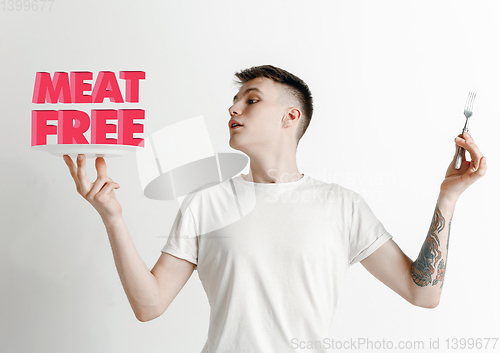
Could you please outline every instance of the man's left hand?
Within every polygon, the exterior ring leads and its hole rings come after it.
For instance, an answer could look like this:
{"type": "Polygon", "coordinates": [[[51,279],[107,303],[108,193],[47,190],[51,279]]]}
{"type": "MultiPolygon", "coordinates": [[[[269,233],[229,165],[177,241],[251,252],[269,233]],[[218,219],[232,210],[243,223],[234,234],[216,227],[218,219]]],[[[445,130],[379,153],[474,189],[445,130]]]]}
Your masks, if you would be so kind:
{"type": "Polygon", "coordinates": [[[456,147],[455,154],[446,172],[445,179],[441,185],[441,194],[450,199],[455,200],[471,185],[485,175],[487,169],[486,160],[471,136],[469,133],[465,132],[462,139],[459,134],[455,139],[456,147]],[[462,156],[462,164],[460,169],[456,170],[454,167],[456,154],[459,147],[464,149],[462,156]],[[467,150],[471,156],[471,160],[467,162],[465,155],[465,150],[467,150]]]}

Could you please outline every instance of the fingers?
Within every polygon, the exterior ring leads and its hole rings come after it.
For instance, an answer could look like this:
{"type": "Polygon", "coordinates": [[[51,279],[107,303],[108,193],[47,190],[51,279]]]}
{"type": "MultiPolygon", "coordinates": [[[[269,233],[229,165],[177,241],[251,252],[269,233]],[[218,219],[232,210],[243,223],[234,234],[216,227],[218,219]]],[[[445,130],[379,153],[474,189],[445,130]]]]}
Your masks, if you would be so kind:
{"type": "Polygon", "coordinates": [[[117,189],[121,187],[118,183],[111,181],[107,182],[106,183],[98,193],[93,196],[95,201],[103,202],[107,200],[114,189],[117,189]]]}
{"type": "Polygon", "coordinates": [[[69,169],[71,175],[75,183],[78,192],[83,196],[89,192],[91,187],[91,184],[86,173],[86,160],[85,155],[79,154],[77,157],[77,167],[73,162],[72,158],[68,155],[64,155],[63,158],[65,162],[69,169]]]}
{"type": "Polygon", "coordinates": [[[119,189],[120,187],[120,185],[118,183],[114,182],[107,182],[97,195],[101,194],[103,195],[107,195],[111,193],[114,189],[119,189]]]}
{"type": "Polygon", "coordinates": [[[113,181],[110,177],[100,175],[102,176],[98,176],[91,189],[85,197],[89,200],[98,199],[103,196],[108,194],[112,190],[121,187],[117,183],[113,182],[113,181]]]}
{"type": "Polygon", "coordinates": [[[91,184],[88,178],[86,171],[86,156],[83,154],[78,154],[77,159],[77,174],[76,172],[77,188],[78,192],[83,195],[87,194],[90,190],[91,188],[91,184]]]}
{"type": "Polygon", "coordinates": [[[77,169],[69,155],[63,155],[63,158],[65,162],[69,169],[70,173],[72,177],[75,181],[76,183],[76,179],[77,169]]]}
{"type": "Polygon", "coordinates": [[[86,174],[85,167],[85,155],[78,155],[77,160],[77,167],[73,162],[72,158],[68,155],[63,155],[64,160],[69,169],[71,175],[75,183],[76,188],[78,192],[83,196],[90,190],[91,185],[86,174]]]}
{"type": "Polygon", "coordinates": [[[457,145],[462,147],[470,153],[471,159],[469,167],[467,173],[471,175],[471,179],[472,178],[476,180],[483,176],[486,172],[486,160],[485,158],[474,141],[472,137],[469,133],[465,132],[463,135],[463,138],[460,138],[460,134],[455,140],[457,145]]]}
{"type": "Polygon", "coordinates": [[[460,137],[460,135],[455,138],[456,143],[460,146],[467,150],[470,154],[473,160],[475,160],[479,161],[482,156],[483,156],[478,147],[475,143],[471,135],[466,132],[465,131],[463,138],[460,137]]]}
{"type": "Polygon", "coordinates": [[[107,167],[105,161],[103,157],[97,157],[95,161],[95,165],[97,173],[97,176],[103,176],[107,177],[107,167]]]}
{"type": "Polygon", "coordinates": [[[77,174],[78,178],[81,179],[87,177],[88,179],[86,172],[86,156],[82,154],[78,154],[77,159],[77,167],[78,165],[77,174]]]}
{"type": "Polygon", "coordinates": [[[472,161],[469,170],[465,173],[470,175],[469,176],[471,182],[475,182],[486,174],[487,167],[486,163],[486,159],[483,155],[479,161],[475,161],[474,165],[473,167],[472,161]]]}

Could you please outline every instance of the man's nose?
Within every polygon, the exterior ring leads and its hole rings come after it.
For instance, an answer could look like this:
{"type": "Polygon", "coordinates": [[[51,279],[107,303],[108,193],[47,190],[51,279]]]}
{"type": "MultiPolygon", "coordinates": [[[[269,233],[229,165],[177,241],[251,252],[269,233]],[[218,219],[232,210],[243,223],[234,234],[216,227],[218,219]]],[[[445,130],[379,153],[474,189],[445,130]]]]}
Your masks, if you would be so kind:
{"type": "Polygon", "coordinates": [[[241,114],[241,110],[237,105],[235,102],[228,110],[231,117],[233,117],[235,115],[239,115],[241,114]]]}

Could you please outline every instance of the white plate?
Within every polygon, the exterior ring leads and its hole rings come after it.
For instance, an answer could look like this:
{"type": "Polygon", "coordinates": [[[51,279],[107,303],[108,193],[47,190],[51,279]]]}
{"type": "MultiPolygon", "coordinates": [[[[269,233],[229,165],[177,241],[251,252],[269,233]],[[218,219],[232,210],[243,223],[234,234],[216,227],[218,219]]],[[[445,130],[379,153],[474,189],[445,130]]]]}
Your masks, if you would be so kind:
{"type": "Polygon", "coordinates": [[[86,158],[107,157],[118,157],[134,151],[141,147],[126,145],[93,144],[51,144],[45,145],[32,146],[31,148],[35,150],[47,152],[55,156],[61,157],[66,154],[74,158],[76,158],[78,154],[85,154],[86,158]]]}

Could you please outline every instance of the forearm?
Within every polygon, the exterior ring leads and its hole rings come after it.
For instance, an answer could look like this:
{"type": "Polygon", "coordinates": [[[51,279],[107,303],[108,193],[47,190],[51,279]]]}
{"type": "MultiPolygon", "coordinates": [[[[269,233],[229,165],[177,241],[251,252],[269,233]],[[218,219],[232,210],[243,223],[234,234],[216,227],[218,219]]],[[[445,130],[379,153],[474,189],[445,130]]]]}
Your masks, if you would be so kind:
{"type": "Polygon", "coordinates": [[[432,221],[426,238],[417,259],[412,263],[410,271],[412,280],[411,285],[415,304],[424,307],[434,307],[438,305],[442,289],[447,264],[449,239],[450,238],[451,222],[457,199],[447,197],[442,193],[440,193],[436,205],[432,221]]]}
{"type": "Polygon", "coordinates": [[[141,321],[145,320],[150,317],[154,316],[159,302],[159,288],[156,279],[141,258],[135,246],[122,217],[112,220],[103,220],[107,231],[116,267],[125,292],[136,317],[141,321]]]}

